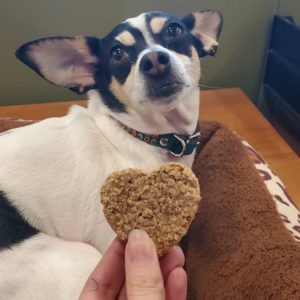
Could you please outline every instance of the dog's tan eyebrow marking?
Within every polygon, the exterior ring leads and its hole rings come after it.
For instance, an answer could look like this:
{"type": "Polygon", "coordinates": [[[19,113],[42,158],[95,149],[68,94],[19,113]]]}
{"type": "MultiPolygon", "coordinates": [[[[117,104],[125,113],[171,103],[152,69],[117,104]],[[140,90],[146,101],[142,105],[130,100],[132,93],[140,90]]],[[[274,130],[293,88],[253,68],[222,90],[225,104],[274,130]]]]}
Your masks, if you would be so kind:
{"type": "Polygon", "coordinates": [[[160,32],[165,24],[165,23],[167,20],[167,18],[163,17],[154,17],[150,22],[150,26],[153,33],[156,34],[160,32]]]}
{"type": "Polygon", "coordinates": [[[124,45],[127,46],[131,46],[135,44],[136,42],[136,41],[134,37],[130,32],[126,30],[127,31],[124,31],[117,36],[116,39],[118,41],[124,45]]]}

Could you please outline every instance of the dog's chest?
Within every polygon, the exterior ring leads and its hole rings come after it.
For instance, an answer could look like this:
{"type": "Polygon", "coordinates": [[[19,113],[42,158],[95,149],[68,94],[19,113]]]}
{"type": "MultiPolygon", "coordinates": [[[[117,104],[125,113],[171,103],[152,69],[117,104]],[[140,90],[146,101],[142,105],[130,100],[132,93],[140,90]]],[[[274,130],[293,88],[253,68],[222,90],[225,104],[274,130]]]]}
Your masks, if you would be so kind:
{"type": "MultiPolygon", "coordinates": [[[[167,162],[177,160],[152,147],[133,138],[121,128],[113,131],[109,125],[104,122],[103,127],[98,127],[85,110],[79,109],[64,117],[46,120],[42,122],[22,128],[1,137],[2,150],[0,154],[0,190],[7,194],[13,205],[22,213],[24,218],[33,226],[39,230],[48,234],[66,239],[88,242],[101,251],[105,250],[114,235],[103,215],[100,200],[100,193],[102,185],[109,174],[114,171],[129,168],[138,168],[147,171],[151,170],[167,162]],[[110,137],[106,132],[105,128],[109,130],[110,137]]],[[[180,161],[189,165],[191,158],[187,157],[180,161]]]]}

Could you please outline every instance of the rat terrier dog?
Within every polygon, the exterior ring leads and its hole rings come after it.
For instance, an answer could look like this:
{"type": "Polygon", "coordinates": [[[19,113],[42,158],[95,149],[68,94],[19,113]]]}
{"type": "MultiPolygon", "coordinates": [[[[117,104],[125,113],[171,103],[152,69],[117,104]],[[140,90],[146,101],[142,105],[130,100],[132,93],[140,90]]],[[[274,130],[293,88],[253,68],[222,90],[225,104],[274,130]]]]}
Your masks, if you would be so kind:
{"type": "Polygon", "coordinates": [[[199,57],[216,54],[222,19],[218,12],[209,10],[190,14],[182,19],[160,12],[149,12],[127,20],[116,27],[105,38],[89,37],[56,37],[44,38],[27,43],[18,49],[16,54],[19,59],[51,83],[68,88],[79,93],[87,93],[89,99],[87,108],[73,106],[65,117],[47,119],[32,125],[4,132],[0,138],[0,299],[77,299],[88,277],[115,235],[105,219],[100,201],[101,186],[111,172],[132,167],[149,171],[166,162],[179,162],[191,167],[199,137],[198,121],[200,64],[199,57]]]}

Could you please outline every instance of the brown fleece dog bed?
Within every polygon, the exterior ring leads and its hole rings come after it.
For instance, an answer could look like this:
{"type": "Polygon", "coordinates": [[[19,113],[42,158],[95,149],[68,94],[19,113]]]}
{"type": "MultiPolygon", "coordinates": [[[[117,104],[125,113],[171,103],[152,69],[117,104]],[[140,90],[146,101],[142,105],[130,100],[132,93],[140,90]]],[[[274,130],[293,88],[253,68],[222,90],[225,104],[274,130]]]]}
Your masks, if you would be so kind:
{"type": "MultiPolygon", "coordinates": [[[[182,243],[186,257],[186,268],[188,275],[188,299],[300,299],[300,248],[289,233],[275,208],[275,204],[261,177],[255,168],[246,147],[241,143],[240,138],[224,125],[214,122],[201,122],[201,140],[193,170],[200,181],[202,198],[198,213],[182,243]]],[[[23,126],[31,123],[31,121],[0,119],[0,132],[11,128],[23,126]]],[[[279,197],[287,206],[290,202],[284,201],[279,197]]]]}
{"type": "Polygon", "coordinates": [[[189,280],[188,299],[300,299],[300,248],[283,224],[271,196],[255,168],[239,138],[226,126],[215,123],[202,122],[202,142],[193,169],[200,182],[202,199],[200,203],[199,212],[182,244],[186,255],[186,268],[189,280]]]}

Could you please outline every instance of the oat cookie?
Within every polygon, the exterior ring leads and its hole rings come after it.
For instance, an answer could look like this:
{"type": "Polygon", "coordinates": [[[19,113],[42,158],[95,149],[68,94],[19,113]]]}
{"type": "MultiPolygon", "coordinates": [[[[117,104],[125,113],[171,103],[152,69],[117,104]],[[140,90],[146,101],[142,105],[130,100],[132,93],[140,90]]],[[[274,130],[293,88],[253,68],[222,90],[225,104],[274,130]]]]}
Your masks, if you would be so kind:
{"type": "Polygon", "coordinates": [[[128,234],[134,229],[144,229],[154,241],[159,256],[163,255],[173,246],[177,244],[185,234],[197,211],[200,198],[200,190],[198,180],[190,169],[184,165],[173,163],[163,165],[159,168],[148,174],[138,169],[126,169],[121,171],[113,172],[107,179],[101,190],[101,199],[104,209],[104,213],[108,221],[113,229],[122,240],[126,242],[128,238],[128,234]]]}

